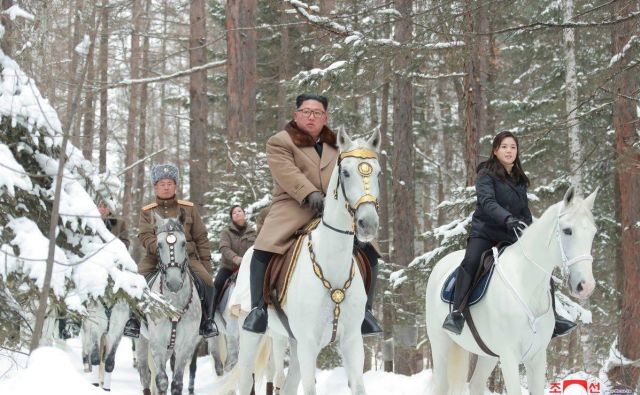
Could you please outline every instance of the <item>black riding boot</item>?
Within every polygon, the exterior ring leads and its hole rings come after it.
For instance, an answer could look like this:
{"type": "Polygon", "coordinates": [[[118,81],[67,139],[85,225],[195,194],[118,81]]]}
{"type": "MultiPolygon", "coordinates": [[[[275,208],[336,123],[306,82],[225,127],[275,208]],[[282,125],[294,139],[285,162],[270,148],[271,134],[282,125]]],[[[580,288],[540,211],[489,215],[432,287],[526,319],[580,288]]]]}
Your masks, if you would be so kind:
{"type": "Polygon", "coordinates": [[[215,287],[203,284],[204,297],[201,304],[202,310],[202,317],[200,325],[200,335],[206,338],[217,336],[219,334],[217,326],[214,320],[214,316],[215,300],[217,292],[215,291],[215,287]]]}
{"type": "Polygon", "coordinates": [[[268,264],[273,254],[266,251],[254,250],[250,265],[250,288],[252,304],[252,310],[246,318],[243,325],[243,329],[256,333],[264,333],[267,327],[268,319],[266,307],[264,303],[263,296],[264,279],[268,264]]]}
{"type": "Polygon", "coordinates": [[[555,320],[555,324],[553,333],[552,338],[565,336],[570,333],[575,329],[577,325],[573,322],[561,316],[556,312],[555,293],[555,285],[553,279],[551,279],[550,284],[551,290],[552,306],[554,314],[555,320]]]}
{"type": "Polygon", "coordinates": [[[464,326],[465,319],[462,313],[462,303],[471,286],[472,278],[461,265],[458,269],[455,282],[453,307],[453,311],[450,312],[446,318],[442,326],[444,328],[455,334],[461,334],[464,326]]]}
{"type": "Polygon", "coordinates": [[[375,291],[378,271],[377,258],[377,254],[372,246],[368,245],[364,250],[371,264],[371,282],[369,291],[367,295],[367,299],[364,319],[361,325],[361,335],[372,335],[384,332],[383,331],[375,317],[373,316],[372,307],[375,295],[375,291]]]}
{"type": "Polygon", "coordinates": [[[138,319],[132,314],[134,313],[130,313],[130,317],[125,326],[123,332],[124,336],[130,337],[133,338],[139,338],[140,334],[140,323],[138,319]]]}

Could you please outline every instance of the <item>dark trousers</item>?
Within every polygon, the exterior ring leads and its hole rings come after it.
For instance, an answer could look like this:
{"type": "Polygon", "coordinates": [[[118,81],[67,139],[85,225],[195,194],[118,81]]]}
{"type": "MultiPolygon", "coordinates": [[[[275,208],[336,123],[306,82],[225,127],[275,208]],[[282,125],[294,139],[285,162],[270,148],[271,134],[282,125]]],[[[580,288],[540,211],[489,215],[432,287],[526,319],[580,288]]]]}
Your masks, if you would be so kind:
{"type": "Polygon", "coordinates": [[[221,291],[229,277],[234,274],[234,270],[227,268],[221,268],[218,272],[214,280],[214,288],[219,292],[221,291]]]}
{"type": "Polygon", "coordinates": [[[460,265],[468,274],[473,279],[480,265],[480,261],[482,253],[497,244],[497,243],[487,239],[475,237],[469,237],[464,258],[460,265]]]}

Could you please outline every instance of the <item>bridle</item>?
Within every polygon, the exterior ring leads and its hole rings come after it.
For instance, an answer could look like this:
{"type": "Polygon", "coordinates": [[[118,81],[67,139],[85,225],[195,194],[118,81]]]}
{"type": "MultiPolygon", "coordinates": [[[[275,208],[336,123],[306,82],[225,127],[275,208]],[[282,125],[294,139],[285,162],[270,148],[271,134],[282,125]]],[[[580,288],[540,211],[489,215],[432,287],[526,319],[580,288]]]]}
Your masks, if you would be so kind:
{"type": "Polygon", "coordinates": [[[169,247],[170,260],[167,264],[158,259],[158,265],[160,270],[163,275],[165,274],[167,269],[173,267],[180,268],[182,274],[184,274],[188,260],[188,255],[185,254],[185,259],[181,262],[177,262],[175,259],[175,244],[177,241],[177,237],[175,236],[175,232],[179,232],[184,233],[184,229],[181,223],[173,221],[171,221],[156,229],[156,233],[157,237],[163,233],[167,233],[165,240],[169,247]]]}
{"type": "MultiPolygon", "coordinates": [[[[164,278],[166,275],[166,270],[170,268],[179,268],[184,282],[184,277],[188,261],[188,254],[185,254],[185,259],[181,262],[177,262],[175,258],[175,246],[177,239],[175,232],[180,232],[184,234],[184,228],[181,222],[175,221],[169,221],[162,226],[156,228],[156,237],[166,233],[165,240],[169,247],[170,261],[165,263],[158,259],[158,265],[161,273],[160,290],[160,294],[164,294],[163,290],[164,278]]],[[[167,348],[169,350],[173,350],[175,345],[177,330],[177,325],[184,313],[189,309],[192,297],[189,297],[185,306],[178,311],[178,315],[171,318],[171,329],[169,341],[167,348]]],[[[193,293],[193,279],[187,278],[190,288],[189,294],[193,293]]]]}
{"type": "Polygon", "coordinates": [[[344,231],[336,228],[328,224],[322,219],[323,225],[336,232],[349,235],[355,235],[355,214],[358,208],[363,204],[373,204],[377,213],[379,206],[378,199],[370,193],[370,177],[373,172],[373,167],[364,160],[369,159],[378,159],[378,155],[375,151],[363,148],[357,148],[352,150],[340,153],[337,164],[338,168],[338,181],[333,194],[334,199],[338,200],[338,190],[339,188],[345,201],[345,207],[349,213],[352,219],[352,225],[351,230],[344,231]],[[355,158],[362,159],[358,165],[357,168],[362,180],[364,187],[364,194],[358,199],[354,205],[351,205],[346,195],[344,184],[342,180],[342,160],[348,158],[355,158]]]}

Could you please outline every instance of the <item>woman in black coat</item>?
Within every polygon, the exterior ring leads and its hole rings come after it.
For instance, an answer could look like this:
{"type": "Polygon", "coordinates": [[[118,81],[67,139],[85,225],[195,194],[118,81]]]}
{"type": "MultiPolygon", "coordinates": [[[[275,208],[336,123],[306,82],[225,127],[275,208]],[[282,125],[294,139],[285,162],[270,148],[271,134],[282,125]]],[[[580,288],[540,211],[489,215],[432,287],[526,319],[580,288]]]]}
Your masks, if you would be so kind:
{"type": "MultiPolygon", "coordinates": [[[[461,311],[465,309],[461,304],[470,287],[479,266],[482,253],[500,242],[515,243],[521,231],[533,221],[528,205],[527,188],[530,183],[520,163],[518,139],[510,132],[504,130],[493,139],[491,158],[479,165],[476,183],[477,205],[473,214],[470,235],[468,239],[465,255],[457,271],[454,294],[453,311],[446,317],[443,327],[456,334],[461,334],[465,319],[461,311]]],[[[565,335],[575,328],[575,323],[556,315],[556,323],[553,336],[565,335]]],[[[552,297],[554,295],[552,282],[552,297]]]]}

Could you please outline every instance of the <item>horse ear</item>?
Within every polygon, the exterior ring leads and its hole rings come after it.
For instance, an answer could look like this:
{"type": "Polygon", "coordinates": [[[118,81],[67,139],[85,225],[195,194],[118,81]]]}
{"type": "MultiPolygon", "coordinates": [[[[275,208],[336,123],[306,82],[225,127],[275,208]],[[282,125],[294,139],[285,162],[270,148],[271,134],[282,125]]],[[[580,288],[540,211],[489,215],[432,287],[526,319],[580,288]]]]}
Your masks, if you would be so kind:
{"type": "Polygon", "coordinates": [[[349,147],[352,143],[352,141],[345,130],[344,127],[341,127],[338,132],[337,139],[340,150],[343,151],[349,147]]]}
{"type": "Polygon", "coordinates": [[[595,199],[600,188],[599,185],[585,200],[585,202],[590,210],[591,211],[593,210],[594,204],[595,199]]]}
{"type": "Polygon", "coordinates": [[[569,188],[566,192],[563,199],[564,205],[565,207],[570,205],[570,204],[575,196],[575,189],[573,185],[569,187],[569,188]]]}
{"type": "Polygon", "coordinates": [[[371,135],[368,140],[368,142],[373,149],[377,152],[379,151],[381,144],[381,134],[379,128],[376,128],[371,135]]]}

